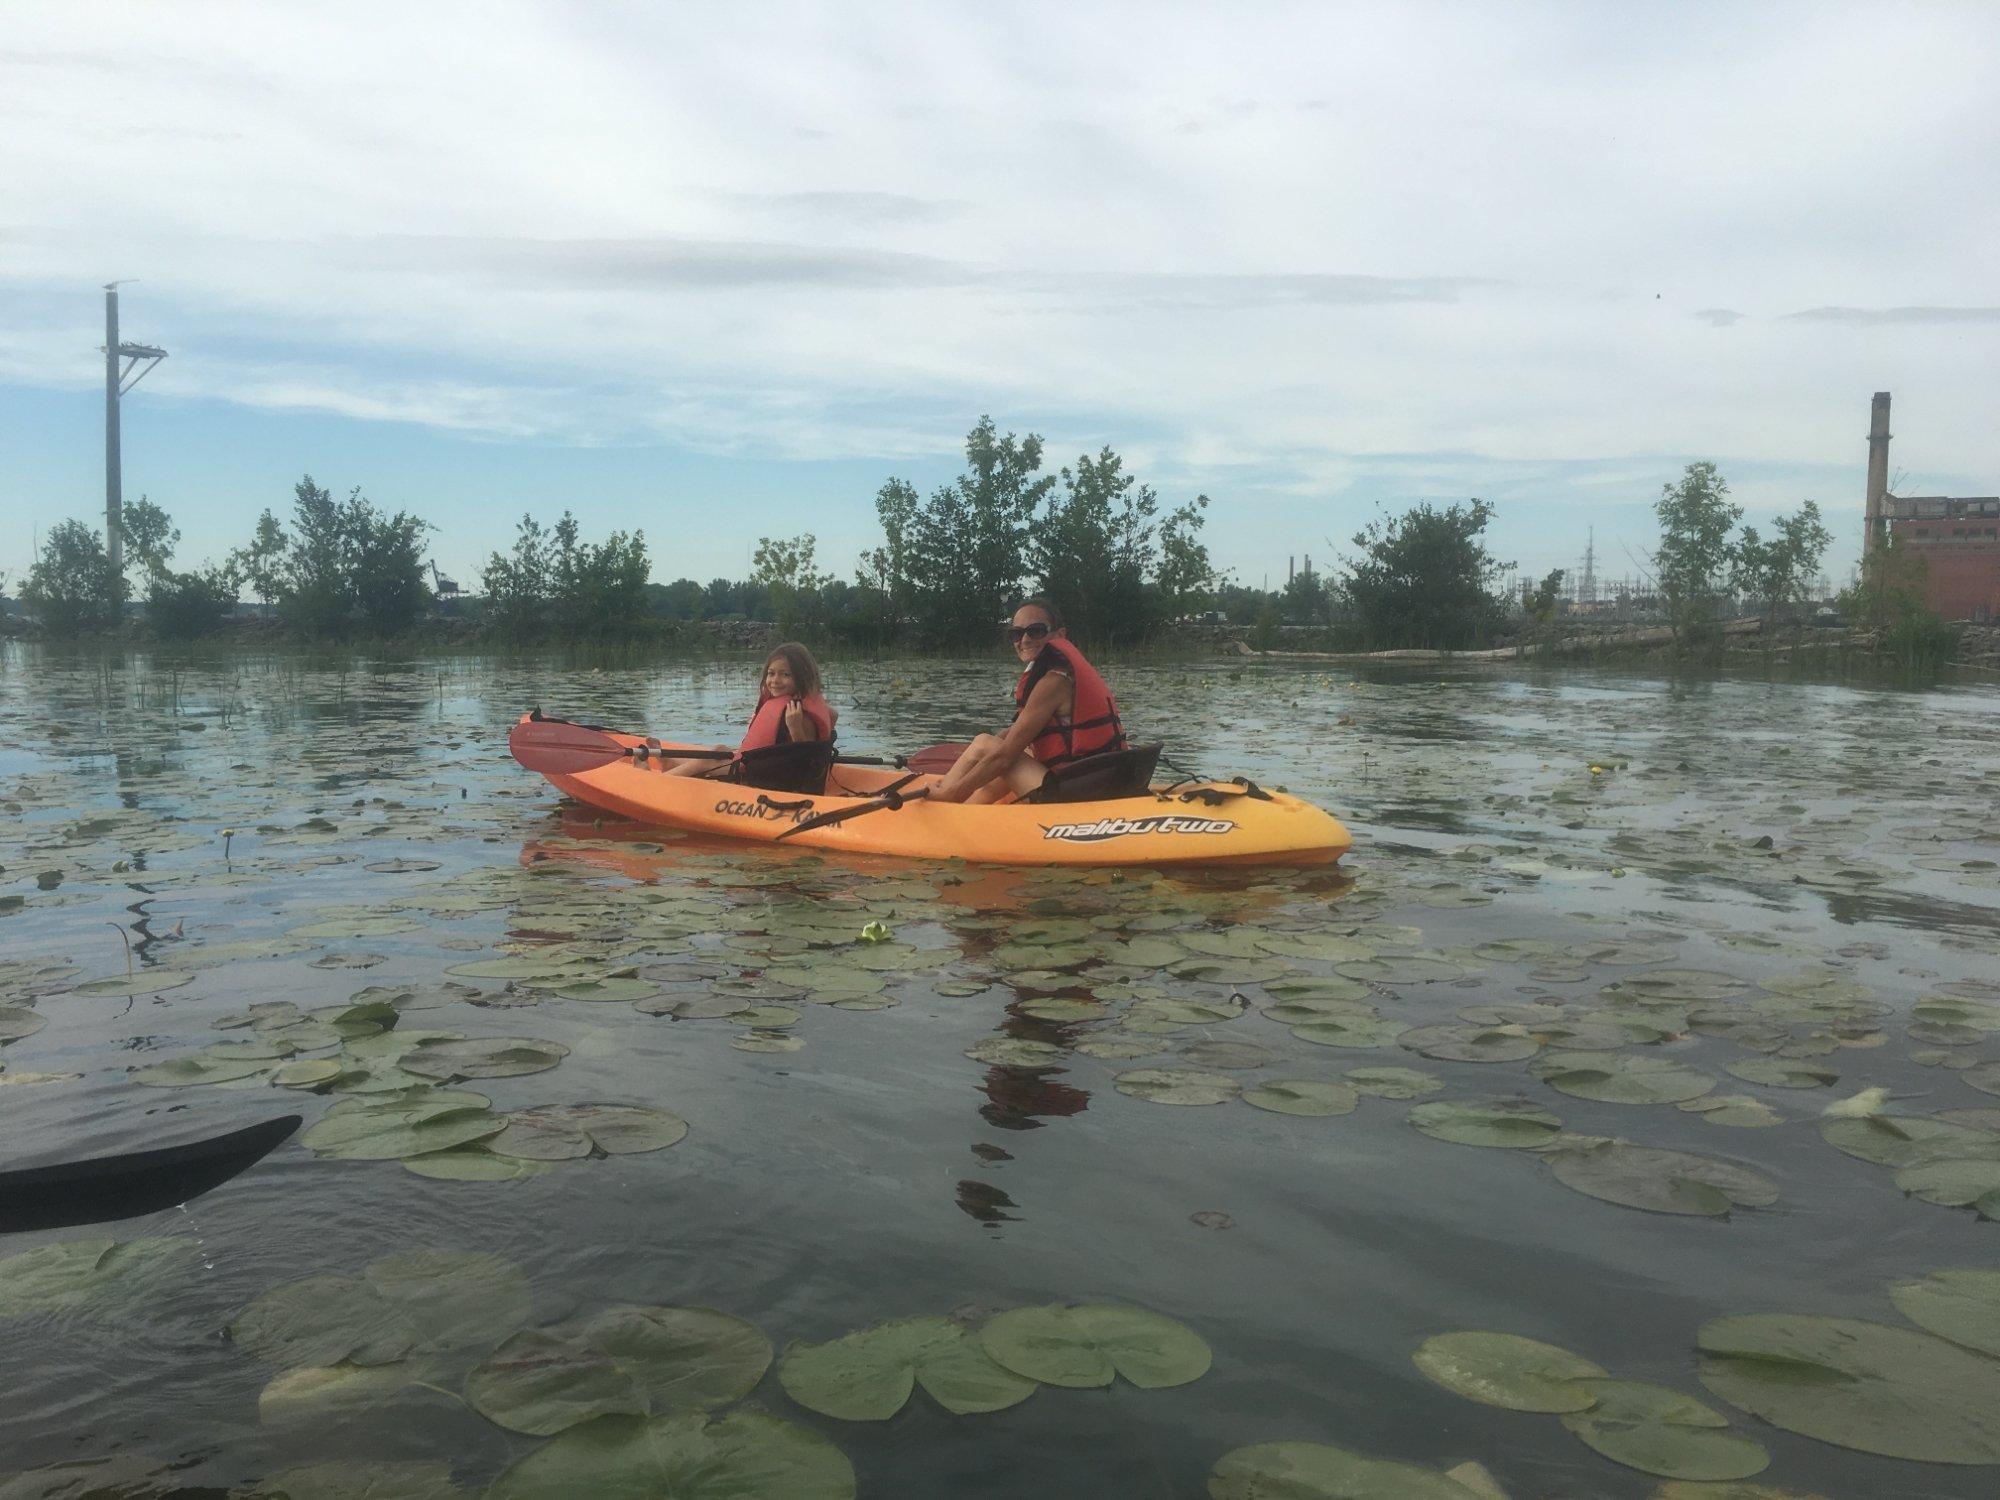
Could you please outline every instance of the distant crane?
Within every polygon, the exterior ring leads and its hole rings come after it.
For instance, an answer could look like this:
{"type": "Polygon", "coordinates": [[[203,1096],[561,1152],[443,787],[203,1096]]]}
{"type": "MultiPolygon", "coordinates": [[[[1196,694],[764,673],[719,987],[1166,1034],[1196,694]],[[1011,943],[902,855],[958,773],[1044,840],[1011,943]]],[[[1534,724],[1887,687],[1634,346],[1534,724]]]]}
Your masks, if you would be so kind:
{"type": "Polygon", "coordinates": [[[125,283],[116,281],[104,285],[106,300],[106,429],[105,450],[106,472],[106,538],[108,559],[114,575],[122,575],[122,465],[120,419],[120,399],[167,356],[165,351],[154,346],[119,342],[118,286],[125,283]],[[121,372],[120,358],[129,359],[121,372]]]}
{"type": "Polygon", "coordinates": [[[436,594],[441,599],[456,599],[460,593],[460,588],[456,581],[441,575],[433,558],[430,563],[436,594]]]}

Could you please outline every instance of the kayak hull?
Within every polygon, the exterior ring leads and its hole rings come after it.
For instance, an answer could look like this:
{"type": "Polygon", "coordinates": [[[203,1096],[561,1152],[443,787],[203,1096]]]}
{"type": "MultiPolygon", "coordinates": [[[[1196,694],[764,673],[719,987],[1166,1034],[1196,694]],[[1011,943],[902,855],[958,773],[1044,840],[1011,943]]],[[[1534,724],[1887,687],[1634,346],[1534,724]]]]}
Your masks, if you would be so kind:
{"type": "MultiPolygon", "coordinates": [[[[922,800],[799,833],[785,841],[788,847],[933,860],[958,859],[984,864],[1101,866],[1238,865],[1309,865],[1336,862],[1352,845],[1351,835],[1335,817],[1308,803],[1276,791],[1253,797],[1233,783],[1202,783],[1136,797],[1060,804],[942,804],[922,800]]],[[[541,772],[563,794],[636,822],[738,840],[768,843],[814,815],[860,805],[904,774],[885,768],[835,766],[826,793],[815,797],[764,791],[721,780],[665,774],[655,759],[683,748],[668,743],[642,763],[625,757],[590,769],[541,772]]],[[[510,747],[523,764],[536,762],[536,742],[550,722],[524,716],[510,735],[510,747]]],[[[648,743],[637,736],[601,731],[626,748],[648,743]]],[[[935,777],[917,777],[902,788],[907,793],[935,783],[935,777]]]]}

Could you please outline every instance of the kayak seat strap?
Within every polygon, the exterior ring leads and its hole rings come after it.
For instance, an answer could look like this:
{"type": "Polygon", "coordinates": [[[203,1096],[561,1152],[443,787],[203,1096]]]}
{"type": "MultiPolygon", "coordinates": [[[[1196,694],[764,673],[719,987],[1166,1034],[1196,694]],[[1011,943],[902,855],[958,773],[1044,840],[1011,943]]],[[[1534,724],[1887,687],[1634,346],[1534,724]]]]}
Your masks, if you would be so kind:
{"type": "Polygon", "coordinates": [[[1154,744],[1097,753],[1051,769],[1042,784],[1022,800],[1037,803],[1054,803],[1111,800],[1148,796],[1151,782],[1163,746],[1154,744]]]}

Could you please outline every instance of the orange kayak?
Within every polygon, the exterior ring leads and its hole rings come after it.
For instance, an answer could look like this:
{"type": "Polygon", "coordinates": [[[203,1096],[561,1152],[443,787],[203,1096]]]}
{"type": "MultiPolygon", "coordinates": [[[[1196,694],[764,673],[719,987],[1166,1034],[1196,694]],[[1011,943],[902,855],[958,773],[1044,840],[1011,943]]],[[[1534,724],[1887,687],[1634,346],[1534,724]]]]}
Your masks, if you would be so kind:
{"type": "MultiPolygon", "coordinates": [[[[920,800],[798,832],[786,845],[842,852],[1008,865],[1144,866],[1233,864],[1308,865],[1337,861],[1353,844],[1348,830],[1328,812],[1289,795],[1229,782],[1199,782],[1115,799],[1063,803],[945,804],[920,800]]],[[[597,754],[577,750],[583,727],[524,715],[509,734],[512,754],[569,797],[637,822],[734,839],[769,842],[811,817],[862,805],[894,782],[906,796],[936,782],[932,775],[911,779],[894,768],[837,764],[822,795],[770,792],[718,779],[671,775],[659,770],[659,758],[700,749],[607,730],[589,730],[605,747],[597,754]],[[644,759],[623,753],[645,747],[644,759]]]]}

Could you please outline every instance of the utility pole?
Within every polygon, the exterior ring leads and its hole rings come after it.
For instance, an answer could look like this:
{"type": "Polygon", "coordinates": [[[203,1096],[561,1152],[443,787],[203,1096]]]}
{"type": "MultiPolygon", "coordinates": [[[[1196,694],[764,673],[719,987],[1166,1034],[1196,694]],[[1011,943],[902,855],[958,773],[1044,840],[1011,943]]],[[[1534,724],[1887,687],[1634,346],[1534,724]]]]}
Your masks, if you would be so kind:
{"type": "Polygon", "coordinates": [[[106,542],[108,559],[114,575],[122,578],[122,466],[120,420],[120,398],[166,356],[166,351],[151,346],[119,342],[118,286],[120,282],[105,283],[106,428],[105,435],[106,489],[106,542]],[[132,361],[121,372],[121,356],[132,361]],[[145,367],[131,374],[145,360],[145,367]]]}

